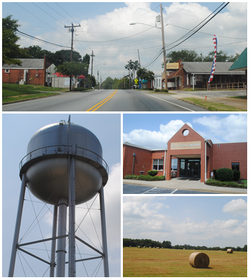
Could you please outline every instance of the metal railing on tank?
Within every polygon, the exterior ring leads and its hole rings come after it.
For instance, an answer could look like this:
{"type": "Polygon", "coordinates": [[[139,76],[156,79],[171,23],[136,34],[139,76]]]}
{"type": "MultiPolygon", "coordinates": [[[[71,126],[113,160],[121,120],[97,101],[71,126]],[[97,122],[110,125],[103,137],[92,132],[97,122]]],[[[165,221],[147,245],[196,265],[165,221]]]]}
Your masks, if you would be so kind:
{"type": "Polygon", "coordinates": [[[53,146],[48,146],[37,149],[29,153],[23,157],[19,164],[19,170],[21,170],[25,164],[31,161],[32,160],[37,159],[40,157],[52,155],[74,155],[81,158],[86,158],[95,162],[102,166],[109,174],[109,170],[108,165],[104,159],[99,155],[92,151],[81,147],[75,147],[75,149],[70,145],[51,145],[53,146]]]}

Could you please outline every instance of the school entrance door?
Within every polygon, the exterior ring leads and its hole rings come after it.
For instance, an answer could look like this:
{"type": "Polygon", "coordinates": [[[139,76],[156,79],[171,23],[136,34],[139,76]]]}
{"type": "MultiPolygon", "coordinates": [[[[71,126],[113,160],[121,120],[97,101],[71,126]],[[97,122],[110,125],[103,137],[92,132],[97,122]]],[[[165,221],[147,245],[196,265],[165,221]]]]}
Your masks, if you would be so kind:
{"type": "Polygon", "coordinates": [[[180,165],[180,177],[197,178],[197,179],[200,178],[200,159],[179,159],[181,160],[180,165]]]}

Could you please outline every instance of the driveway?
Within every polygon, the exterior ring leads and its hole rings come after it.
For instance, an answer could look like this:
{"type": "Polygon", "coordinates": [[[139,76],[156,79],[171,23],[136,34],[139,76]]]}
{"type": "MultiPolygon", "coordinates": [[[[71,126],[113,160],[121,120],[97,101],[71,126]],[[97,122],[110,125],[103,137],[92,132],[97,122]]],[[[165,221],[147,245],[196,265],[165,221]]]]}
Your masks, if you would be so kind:
{"type": "Polygon", "coordinates": [[[123,182],[124,185],[133,185],[134,187],[134,192],[137,185],[138,186],[142,186],[154,188],[162,188],[162,193],[166,193],[166,189],[171,190],[167,192],[169,193],[175,191],[174,194],[175,193],[180,190],[185,191],[190,191],[211,193],[224,194],[247,194],[247,189],[237,188],[222,187],[216,186],[210,186],[200,182],[201,181],[187,179],[185,180],[181,180],[177,178],[174,178],[169,181],[163,180],[165,181],[146,181],[134,180],[124,179],[123,182]]]}

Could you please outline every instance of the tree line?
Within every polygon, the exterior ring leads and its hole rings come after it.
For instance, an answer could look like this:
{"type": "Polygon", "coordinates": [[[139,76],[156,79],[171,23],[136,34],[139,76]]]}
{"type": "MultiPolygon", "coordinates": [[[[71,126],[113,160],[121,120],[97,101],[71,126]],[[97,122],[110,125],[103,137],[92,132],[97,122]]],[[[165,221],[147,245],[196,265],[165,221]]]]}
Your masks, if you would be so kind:
{"type": "Polygon", "coordinates": [[[222,248],[218,246],[213,247],[201,246],[194,246],[185,244],[183,245],[175,245],[173,246],[170,241],[165,241],[161,242],[157,241],[154,241],[150,239],[136,239],[124,238],[123,241],[123,247],[139,247],[139,245],[142,249],[143,247],[150,248],[148,247],[154,248],[152,247],[158,248],[156,247],[163,248],[175,249],[200,250],[214,250],[219,251],[217,250],[225,251],[230,248],[234,251],[242,251],[247,252],[247,245],[243,246],[242,248],[238,246],[236,247],[230,247],[232,246],[222,248]]]}

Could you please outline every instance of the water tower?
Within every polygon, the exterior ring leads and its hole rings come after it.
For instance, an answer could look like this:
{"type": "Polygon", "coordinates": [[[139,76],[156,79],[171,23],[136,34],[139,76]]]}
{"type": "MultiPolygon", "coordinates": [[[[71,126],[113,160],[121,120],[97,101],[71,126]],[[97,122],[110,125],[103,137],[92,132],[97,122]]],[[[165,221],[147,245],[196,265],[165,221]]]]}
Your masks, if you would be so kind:
{"type": "MultiPolygon", "coordinates": [[[[99,251],[100,257],[103,261],[104,272],[104,276],[109,277],[105,215],[103,189],[108,180],[108,166],[102,157],[102,147],[97,137],[89,130],[81,126],[70,123],[70,116],[68,122],[63,121],[48,125],[40,129],[33,135],[28,144],[26,156],[20,161],[20,168],[21,188],[12,251],[9,272],[9,277],[13,277],[17,250],[21,250],[21,246],[18,242],[26,187],[28,187],[31,193],[40,200],[54,207],[52,231],[52,237],[45,240],[51,242],[50,261],[48,264],[50,267],[50,276],[55,277],[55,268],[57,277],[65,277],[66,254],[68,254],[68,277],[76,277],[76,262],[75,245],[76,238],[81,241],[90,248],[94,250],[91,245],[77,237],[75,233],[75,206],[92,199],[98,192],[100,204],[102,241],[103,251],[99,251]],[[66,238],[68,242],[67,248],[65,248],[66,238]],[[67,223],[67,213],[68,215],[68,226],[67,223]]],[[[35,244],[43,240],[37,240],[28,243],[35,244]]],[[[36,255],[32,256],[39,259],[36,255]]]]}

